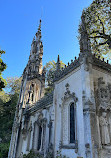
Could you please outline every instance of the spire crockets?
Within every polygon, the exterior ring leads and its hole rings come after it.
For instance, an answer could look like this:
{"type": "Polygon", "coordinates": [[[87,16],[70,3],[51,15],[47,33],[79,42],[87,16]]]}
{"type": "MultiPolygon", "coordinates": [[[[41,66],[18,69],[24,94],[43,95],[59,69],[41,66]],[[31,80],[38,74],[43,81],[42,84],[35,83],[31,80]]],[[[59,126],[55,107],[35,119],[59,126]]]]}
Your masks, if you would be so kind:
{"type": "Polygon", "coordinates": [[[58,54],[58,56],[56,66],[56,70],[60,70],[60,59],[58,54]]]}
{"type": "Polygon", "coordinates": [[[36,32],[36,37],[37,39],[41,39],[41,18],[40,21],[37,33],[36,32]]]}
{"type": "Polygon", "coordinates": [[[29,71],[28,69],[28,74],[36,74],[34,73],[38,74],[42,74],[42,63],[43,49],[43,45],[41,39],[41,19],[40,22],[37,33],[36,34],[36,40],[34,36],[31,46],[30,56],[29,58],[28,65],[29,71]]]}

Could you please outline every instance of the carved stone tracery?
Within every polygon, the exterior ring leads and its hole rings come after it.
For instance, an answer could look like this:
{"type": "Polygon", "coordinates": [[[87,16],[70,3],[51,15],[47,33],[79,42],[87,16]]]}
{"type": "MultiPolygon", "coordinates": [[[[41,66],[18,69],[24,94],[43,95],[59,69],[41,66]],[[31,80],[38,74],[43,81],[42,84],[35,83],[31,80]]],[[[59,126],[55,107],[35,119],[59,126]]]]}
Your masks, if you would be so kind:
{"type": "Polygon", "coordinates": [[[110,85],[108,84],[109,85],[105,85],[105,81],[104,83],[103,78],[99,78],[98,81],[98,102],[99,106],[98,104],[98,110],[102,109],[102,110],[106,111],[107,110],[111,110],[111,94],[110,85]]]}
{"type": "Polygon", "coordinates": [[[110,145],[111,147],[111,93],[110,84],[106,84],[103,80],[103,78],[99,78],[98,81],[98,89],[97,91],[98,95],[96,103],[97,103],[97,112],[99,116],[99,120],[100,132],[101,140],[101,144],[103,148],[109,148],[110,145]]]}

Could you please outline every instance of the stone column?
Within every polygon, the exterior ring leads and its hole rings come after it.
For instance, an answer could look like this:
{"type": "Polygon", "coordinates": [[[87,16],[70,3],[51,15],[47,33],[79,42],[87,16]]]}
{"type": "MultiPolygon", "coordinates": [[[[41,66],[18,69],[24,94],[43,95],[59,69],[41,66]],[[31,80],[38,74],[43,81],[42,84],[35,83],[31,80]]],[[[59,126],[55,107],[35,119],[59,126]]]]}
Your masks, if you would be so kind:
{"type": "Polygon", "coordinates": [[[32,128],[32,123],[31,123],[28,130],[28,134],[27,147],[27,151],[31,150],[30,149],[30,141],[32,128]]]}
{"type": "Polygon", "coordinates": [[[45,117],[42,121],[42,131],[41,144],[41,151],[44,151],[45,149],[45,137],[46,129],[46,125],[47,119],[45,117]]]}
{"type": "Polygon", "coordinates": [[[33,143],[32,147],[34,151],[37,151],[38,141],[38,131],[39,131],[38,127],[37,122],[35,122],[34,127],[33,139],[33,143]]]}

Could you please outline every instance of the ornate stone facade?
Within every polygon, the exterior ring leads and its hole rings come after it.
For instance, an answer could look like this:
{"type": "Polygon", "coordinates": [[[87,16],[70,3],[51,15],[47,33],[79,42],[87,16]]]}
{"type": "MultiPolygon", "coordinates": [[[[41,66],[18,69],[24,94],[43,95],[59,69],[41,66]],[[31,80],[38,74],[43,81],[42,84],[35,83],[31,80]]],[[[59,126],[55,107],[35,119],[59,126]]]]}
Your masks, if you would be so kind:
{"type": "Polygon", "coordinates": [[[54,91],[50,94],[44,97],[45,79],[45,68],[42,69],[42,64],[43,46],[41,38],[41,20],[38,30],[36,34],[36,39],[34,38],[32,42],[30,55],[28,63],[23,73],[23,79],[21,85],[20,95],[16,110],[12,133],[8,158],[16,158],[23,157],[23,154],[28,154],[31,149],[36,153],[40,153],[45,158],[50,151],[54,158],[58,150],[61,154],[71,158],[76,158],[80,157],[89,158],[111,158],[111,65],[103,60],[99,58],[98,59],[91,53],[90,46],[90,42],[87,33],[85,29],[84,17],[82,17],[81,39],[80,41],[81,47],[81,51],[79,57],[71,61],[71,63],[66,66],[62,69],[60,69],[60,60],[58,55],[58,57],[55,75],[54,78],[54,91]]]}

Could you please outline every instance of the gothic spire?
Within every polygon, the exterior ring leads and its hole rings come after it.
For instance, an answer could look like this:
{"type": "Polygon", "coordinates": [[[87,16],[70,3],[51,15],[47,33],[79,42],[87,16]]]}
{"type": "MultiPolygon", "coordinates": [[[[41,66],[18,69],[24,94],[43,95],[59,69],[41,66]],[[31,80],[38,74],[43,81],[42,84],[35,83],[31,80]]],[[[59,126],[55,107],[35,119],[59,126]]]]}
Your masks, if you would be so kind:
{"type": "Polygon", "coordinates": [[[31,74],[35,75],[35,73],[38,74],[42,74],[42,62],[43,50],[43,46],[41,38],[41,19],[40,21],[37,33],[36,34],[36,40],[34,36],[31,46],[31,48],[30,55],[28,63],[28,67],[29,71],[28,69],[29,74],[31,74]]]}

